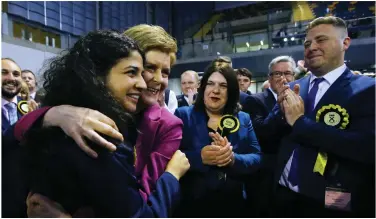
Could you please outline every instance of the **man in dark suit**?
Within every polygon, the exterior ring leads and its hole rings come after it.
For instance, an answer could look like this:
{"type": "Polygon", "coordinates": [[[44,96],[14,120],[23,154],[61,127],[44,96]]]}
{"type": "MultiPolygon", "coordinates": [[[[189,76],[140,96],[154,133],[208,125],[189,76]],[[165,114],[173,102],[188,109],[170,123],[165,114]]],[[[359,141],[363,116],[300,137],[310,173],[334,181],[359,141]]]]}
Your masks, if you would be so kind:
{"type": "Polygon", "coordinates": [[[199,77],[197,73],[197,72],[190,70],[184,72],[181,76],[181,87],[183,94],[176,97],[178,102],[178,107],[187,106],[191,106],[193,103],[196,97],[197,91],[199,84],[199,77]]]}
{"type": "Polygon", "coordinates": [[[273,178],[277,157],[279,141],[284,132],[275,132],[275,136],[270,130],[273,126],[273,120],[267,119],[273,108],[276,103],[277,95],[275,92],[277,85],[277,79],[282,77],[283,78],[290,82],[294,80],[294,70],[296,66],[294,59],[288,56],[278,56],[271,61],[269,65],[268,82],[269,80],[270,87],[263,92],[254,94],[247,97],[243,106],[243,111],[249,113],[252,119],[252,123],[254,127],[261,149],[264,155],[264,164],[257,174],[257,176],[249,180],[250,194],[254,194],[248,200],[252,206],[259,206],[254,208],[260,212],[251,212],[255,214],[260,217],[268,216],[272,198],[273,178]]]}
{"type": "Polygon", "coordinates": [[[285,217],[375,217],[375,81],[371,78],[352,74],[344,63],[345,51],[350,47],[350,39],[347,33],[346,23],[340,18],[330,16],[315,19],[307,26],[307,34],[304,44],[304,55],[307,66],[312,74],[297,81],[288,86],[282,86],[284,79],[277,90],[279,107],[277,104],[267,119],[273,119],[275,126],[271,131],[289,130],[289,134],[285,135],[282,139],[279,150],[277,167],[275,176],[277,186],[275,200],[274,216],[285,217]]]}

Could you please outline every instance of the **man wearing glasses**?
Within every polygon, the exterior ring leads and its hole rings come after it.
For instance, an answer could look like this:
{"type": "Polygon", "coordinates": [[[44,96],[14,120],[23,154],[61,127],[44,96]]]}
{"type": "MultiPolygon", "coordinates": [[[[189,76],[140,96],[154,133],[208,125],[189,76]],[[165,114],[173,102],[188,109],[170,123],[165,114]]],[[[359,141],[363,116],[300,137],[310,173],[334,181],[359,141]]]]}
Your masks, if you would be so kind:
{"type": "Polygon", "coordinates": [[[249,192],[254,197],[258,197],[253,200],[249,200],[253,206],[258,206],[254,208],[259,210],[257,217],[268,217],[267,212],[268,214],[271,198],[270,198],[273,185],[273,176],[277,159],[279,140],[284,133],[282,132],[277,132],[277,136],[271,134],[270,129],[270,125],[273,121],[266,119],[276,103],[277,97],[276,89],[277,87],[277,82],[284,78],[285,78],[288,83],[294,81],[294,69],[296,68],[296,64],[293,58],[288,56],[279,56],[270,61],[269,68],[268,79],[270,86],[261,93],[258,93],[248,96],[243,107],[243,111],[249,113],[251,117],[253,126],[255,130],[262,152],[263,150],[265,161],[265,167],[259,170],[257,177],[253,177],[252,182],[249,182],[249,188],[256,188],[249,192]],[[259,195],[255,195],[256,192],[259,195]]]}

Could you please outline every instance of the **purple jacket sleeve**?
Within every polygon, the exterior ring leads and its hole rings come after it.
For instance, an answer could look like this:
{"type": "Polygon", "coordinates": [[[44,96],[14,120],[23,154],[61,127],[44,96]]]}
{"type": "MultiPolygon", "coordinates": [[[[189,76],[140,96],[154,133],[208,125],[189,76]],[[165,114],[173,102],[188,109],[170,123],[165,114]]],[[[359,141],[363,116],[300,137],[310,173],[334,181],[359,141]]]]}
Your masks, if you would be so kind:
{"type": "MultiPolygon", "coordinates": [[[[144,191],[143,197],[146,198],[146,195],[150,195],[156,187],[156,183],[159,178],[165,171],[167,164],[178,149],[182,138],[182,121],[173,115],[165,109],[161,109],[161,115],[158,121],[158,127],[151,127],[155,130],[149,130],[155,133],[154,141],[151,142],[142,140],[143,143],[147,143],[152,145],[141,145],[140,149],[143,150],[147,148],[152,148],[148,152],[145,160],[141,162],[142,167],[141,167],[139,175],[141,176],[139,181],[143,189],[141,192],[141,195],[144,191]]],[[[150,138],[149,133],[144,133],[143,138],[150,138]]],[[[155,123],[148,121],[149,127],[154,125],[155,123]]]]}

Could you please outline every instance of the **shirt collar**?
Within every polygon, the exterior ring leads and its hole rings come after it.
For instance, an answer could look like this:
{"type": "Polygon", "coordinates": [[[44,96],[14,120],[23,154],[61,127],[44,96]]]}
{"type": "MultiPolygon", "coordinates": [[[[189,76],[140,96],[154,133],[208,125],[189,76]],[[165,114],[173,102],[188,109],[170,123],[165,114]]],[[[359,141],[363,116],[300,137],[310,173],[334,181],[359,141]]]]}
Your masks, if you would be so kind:
{"type": "Polygon", "coordinates": [[[15,96],[11,101],[5,100],[7,99],[2,98],[2,107],[3,107],[10,102],[12,102],[16,104],[17,106],[17,96],[15,96]]]}
{"type": "Polygon", "coordinates": [[[271,91],[276,101],[277,99],[277,94],[269,87],[268,89],[271,91]]]}
{"type": "MultiPolygon", "coordinates": [[[[330,86],[331,85],[339,78],[346,69],[347,67],[344,63],[343,65],[329,72],[322,77],[325,79],[326,82],[328,82],[330,86]]],[[[314,79],[319,78],[314,75],[315,74],[310,74],[312,75],[310,79],[310,84],[312,83],[314,79]]]]}
{"type": "Polygon", "coordinates": [[[33,98],[31,99],[35,99],[36,93],[37,92],[32,92],[34,93],[30,93],[30,96],[33,98]]]}

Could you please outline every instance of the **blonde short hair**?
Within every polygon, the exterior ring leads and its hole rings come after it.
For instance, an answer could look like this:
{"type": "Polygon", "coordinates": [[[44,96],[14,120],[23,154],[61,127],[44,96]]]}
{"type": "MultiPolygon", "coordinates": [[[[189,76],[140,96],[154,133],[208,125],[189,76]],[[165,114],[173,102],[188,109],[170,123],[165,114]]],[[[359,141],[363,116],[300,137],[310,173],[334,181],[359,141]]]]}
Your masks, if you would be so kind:
{"type": "Polygon", "coordinates": [[[328,17],[320,17],[315,19],[308,24],[306,31],[308,34],[308,31],[317,26],[323,24],[329,24],[333,26],[342,30],[343,30],[343,37],[347,37],[347,35],[348,35],[346,22],[342,19],[338,17],[330,16],[326,16],[328,17]]]}
{"type": "Polygon", "coordinates": [[[176,61],[177,44],[175,39],[166,32],[162,27],[154,25],[141,24],[132,27],[126,30],[124,34],[135,40],[142,51],[146,53],[151,50],[158,50],[162,52],[170,54],[170,64],[173,65],[176,61]]]}
{"type": "Polygon", "coordinates": [[[183,76],[183,75],[187,74],[192,73],[198,83],[200,82],[200,80],[199,76],[197,72],[192,70],[188,70],[186,71],[181,74],[181,79],[183,76]]]}
{"type": "Polygon", "coordinates": [[[23,100],[28,100],[30,95],[30,93],[27,83],[25,81],[21,81],[21,88],[19,93],[22,94],[26,96],[26,99],[23,100]]]}

